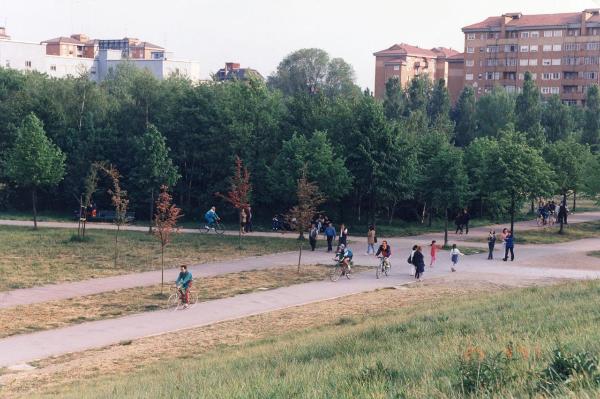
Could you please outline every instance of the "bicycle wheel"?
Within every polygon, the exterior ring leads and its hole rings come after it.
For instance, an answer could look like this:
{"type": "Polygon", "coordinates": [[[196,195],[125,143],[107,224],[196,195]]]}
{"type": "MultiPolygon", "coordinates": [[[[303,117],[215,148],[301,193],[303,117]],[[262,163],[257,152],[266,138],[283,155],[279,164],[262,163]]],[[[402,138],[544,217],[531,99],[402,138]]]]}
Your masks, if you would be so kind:
{"type": "Polygon", "coordinates": [[[384,272],[386,276],[389,276],[389,273],[391,269],[391,263],[388,261],[387,265],[384,266],[384,272]]]}
{"type": "Polygon", "coordinates": [[[338,281],[341,276],[342,272],[342,270],[340,266],[338,265],[336,265],[332,271],[330,275],[330,278],[332,282],[334,282],[338,281]]]}
{"type": "Polygon", "coordinates": [[[200,234],[208,234],[210,232],[210,228],[206,225],[202,226],[199,229],[200,234]]]}
{"type": "Polygon", "coordinates": [[[383,268],[383,263],[379,263],[381,264],[376,268],[376,278],[379,279],[381,275],[383,268]]]}
{"type": "Polygon", "coordinates": [[[218,223],[214,225],[215,231],[215,233],[219,235],[223,235],[225,231],[225,228],[223,224],[222,223],[218,223]]]}
{"type": "Polygon", "coordinates": [[[198,300],[198,293],[195,291],[190,291],[189,294],[189,299],[188,308],[192,308],[193,307],[197,304],[198,300]]]}
{"type": "Polygon", "coordinates": [[[172,293],[167,300],[167,305],[168,309],[175,310],[173,311],[178,310],[179,306],[180,306],[180,302],[178,293],[172,293]]]}

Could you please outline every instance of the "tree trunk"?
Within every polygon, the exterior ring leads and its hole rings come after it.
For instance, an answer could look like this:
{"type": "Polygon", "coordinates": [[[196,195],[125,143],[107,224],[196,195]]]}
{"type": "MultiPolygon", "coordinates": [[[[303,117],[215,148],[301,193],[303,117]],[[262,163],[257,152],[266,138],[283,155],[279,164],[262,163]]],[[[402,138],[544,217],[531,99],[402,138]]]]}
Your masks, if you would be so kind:
{"type": "Polygon", "coordinates": [[[82,196],[80,196],[79,203],[79,212],[78,225],[77,234],[80,239],[82,236],[82,215],[83,203],[82,196]]]}
{"type": "Polygon", "coordinates": [[[510,209],[511,217],[510,221],[511,229],[510,229],[513,233],[514,235],[514,227],[515,209],[515,195],[514,192],[511,196],[511,204],[510,209]]]}
{"type": "MultiPolygon", "coordinates": [[[[560,222],[559,234],[564,234],[564,216],[562,215],[559,216],[560,222]]],[[[563,191],[563,204],[566,204],[567,198],[567,196],[566,191],[563,191]]],[[[559,215],[560,213],[560,207],[559,209],[559,215]]]]}
{"type": "Polygon", "coordinates": [[[238,236],[239,240],[238,249],[241,250],[242,250],[242,226],[241,222],[242,222],[241,212],[238,212],[239,216],[239,220],[238,224],[239,228],[238,236]]]}
{"type": "Polygon", "coordinates": [[[36,205],[37,201],[37,194],[35,186],[32,190],[32,200],[33,216],[34,226],[34,230],[37,230],[37,209],[36,205]]]}
{"type": "Polygon", "coordinates": [[[483,196],[480,196],[480,210],[479,214],[480,218],[483,218],[483,214],[484,204],[483,196]]]}
{"type": "Polygon", "coordinates": [[[395,212],[396,204],[397,206],[397,202],[398,201],[394,200],[392,205],[391,208],[389,218],[389,224],[392,225],[395,212]]]}
{"type": "Polygon", "coordinates": [[[425,224],[424,223],[426,212],[427,205],[426,202],[423,204],[423,208],[421,218],[421,224],[425,224]]]}
{"type": "Polygon", "coordinates": [[[163,294],[164,282],[164,245],[161,245],[161,295],[163,294]]]}
{"type": "Polygon", "coordinates": [[[447,247],[448,245],[448,207],[446,207],[445,210],[445,214],[444,233],[444,247],[447,247]]]}
{"type": "Polygon", "coordinates": [[[298,274],[300,274],[301,261],[303,245],[303,241],[300,241],[299,250],[298,268],[297,269],[298,274]]]}
{"type": "Polygon", "coordinates": [[[428,227],[432,227],[432,208],[430,205],[428,215],[428,227]]]}
{"type": "Polygon", "coordinates": [[[117,266],[118,256],[118,240],[120,229],[120,224],[117,224],[117,228],[115,236],[115,247],[114,264],[115,270],[117,266]]]}
{"type": "Polygon", "coordinates": [[[573,204],[572,211],[575,211],[576,209],[577,193],[574,189],[573,196],[573,204]]]}
{"type": "Polygon", "coordinates": [[[154,193],[153,189],[151,189],[151,194],[150,209],[149,228],[149,233],[151,234],[153,230],[153,221],[154,203],[154,197],[153,193],[154,193]]]}
{"type": "Polygon", "coordinates": [[[530,213],[533,214],[535,213],[535,208],[534,199],[531,199],[531,202],[530,213]]]}

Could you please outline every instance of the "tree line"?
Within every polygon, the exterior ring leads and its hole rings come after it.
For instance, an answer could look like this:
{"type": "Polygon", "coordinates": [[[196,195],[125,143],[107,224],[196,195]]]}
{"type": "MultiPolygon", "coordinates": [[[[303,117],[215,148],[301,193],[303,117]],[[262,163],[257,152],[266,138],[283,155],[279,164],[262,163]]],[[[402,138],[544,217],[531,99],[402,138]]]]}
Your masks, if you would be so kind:
{"type": "MultiPolygon", "coordinates": [[[[212,204],[226,209],[226,202],[214,193],[227,192],[238,156],[252,175],[252,204],[255,214],[284,212],[296,204],[297,183],[303,172],[307,180],[315,183],[328,201],[321,207],[336,219],[383,223],[398,217],[409,220],[438,217],[447,219],[464,206],[483,216],[513,215],[525,202],[544,196],[573,192],[595,194],[599,191],[600,94],[596,85],[589,88],[585,107],[565,106],[556,95],[544,101],[530,74],[526,74],[522,92],[513,95],[497,87],[477,100],[472,89],[466,87],[453,108],[444,82],[418,77],[402,88],[397,80],[387,81],[385,99],[380,101],[356,86],[351,65],[318,49],[302,49],[287,56],[265,83],[257,80],[195,84],[177,75],[161,81],[127,63],[111,71],[105,82],[93,83],[85,76],[56,79],[37,73],[22,73],[0,67],[0,209],[26,209],[34,200],[40,209],[66,212],[76,209],[93,164],[100,162],[117,167],[121,175],[121,184],[139,218],[150,217],[156,194],[163,185],[171,187],[174,199],[188,219],[199,219],[212,204]]],[[[110,197],[96,193],[98,207],[110,207],[110,197]]],[[[100,175],[97,192],[110,184],[100,175]]]]}

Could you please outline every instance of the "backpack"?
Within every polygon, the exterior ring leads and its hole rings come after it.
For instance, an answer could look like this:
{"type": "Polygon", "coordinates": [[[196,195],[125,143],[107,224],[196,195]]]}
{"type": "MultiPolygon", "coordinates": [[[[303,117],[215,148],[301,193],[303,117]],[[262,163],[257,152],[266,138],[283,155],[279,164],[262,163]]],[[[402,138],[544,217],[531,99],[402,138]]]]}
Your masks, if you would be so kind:
{"type": "Polygon", "coordinates": [[[412,260],[413,256],[411,252],[411,256],[410,254],[407,260],[408,264],[412,264],[411,265],[413,264],[412,260]]]}
{"type": "Polygon", "coordinates": [[[317,236],[317,230],[316,228],[312,228],[309,234],[310,239],[311,238],[316,238],[317,236]]]}

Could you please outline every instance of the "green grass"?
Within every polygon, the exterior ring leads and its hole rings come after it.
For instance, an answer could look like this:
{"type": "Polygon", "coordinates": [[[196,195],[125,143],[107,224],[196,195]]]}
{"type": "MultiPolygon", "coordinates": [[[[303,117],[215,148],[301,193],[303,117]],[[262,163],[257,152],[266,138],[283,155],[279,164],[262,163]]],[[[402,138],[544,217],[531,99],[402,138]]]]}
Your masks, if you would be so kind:
{"type": "Polygon", "coordinates": [[[600,237],[600,221],[593,222],[588,222],[573,224],[564,227],[563,234],[559,234],[559,226],[540,228],[536,230],[528,230],[515,233],[515,238],[517,243],[530,244],[547,244],[567,242],[577,240],[588,238],[600,237]]]}
{"type": "Polygon", "coordinates": [[[590,256],[595,257],[599,257],[600,259],[600,251],[590,251],[592,252],[588,252],[587,255],[590,256]]]}
{"type": "MultiPolygon", "coordinates": [[[[88,230],[86,243],[71,240],[73,230],[42,228],[36,231],[25,227],[0,226],[0,292],[6,290],[59,282],[72,281],[159,269],[160,248],[157,239],[153,236],[143,232],[121,231],[119,238],[119,258],[116,268],[114,264],[114,231],[98,230],[88,230]]],[[[243,237],[243,250],[237,250],[238,238],[234,236],[225,236],[190,234],[177,234],[166,248],[165,259],[165,266],[175,266],[251,256],[297,249],[297,241],[290,239],[255,237],[243,237]]]]}
{"type": "Polygon", "coordinates": [[[62,398],[157,397],[240,398],[479,398],[540,397],[544,392],[560,397],[598,397],[600,393],[600,373],[597,368],[600,349],[600,310],[597,305],[600,295],[600,282],[583,282],[543,288],[531,288],[423,304],[374,317],[353,318],[299,333],[290,334],[236,347],[222,347],[197,358],[187,357],[183,353],[181,359],[156,363],[128,375],[108,378],[98,378],[70,386],[63,386],[52,394],[62,398]]]}
{"type": "MultiPolygon", "coordinates": [[[[73,218],[68,214],[57,212],[44,211],[37,214],[37,218],[39,222],[73,222],[73,218]]],[[[33,217],[32,213],[19,212],[9,211],[0,211],[0,220],[8,220],[29,221],[33,221],[33,217]]]]}

